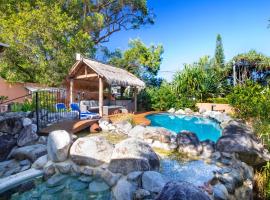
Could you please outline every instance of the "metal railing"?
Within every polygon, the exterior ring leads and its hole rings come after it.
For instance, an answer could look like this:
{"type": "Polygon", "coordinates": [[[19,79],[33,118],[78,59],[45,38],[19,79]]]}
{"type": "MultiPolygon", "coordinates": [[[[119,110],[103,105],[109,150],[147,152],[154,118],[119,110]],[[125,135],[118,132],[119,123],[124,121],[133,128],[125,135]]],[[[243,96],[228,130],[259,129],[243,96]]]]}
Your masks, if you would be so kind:
{"type": "Polygon", "coordinates": [[[55,89],[53,90],[39,90],[31,93],[27,95],[22,96],[2,102],[0,102],[0,107],[5,108],[5,112],[20,112],[18,111],[28,112],[28,111],[32,113],[32,116],[36,123],[39,130],[49,125],[60,121],[74,119],[79,119],[79,113],[77,112],[71,111],[67,102],[67,94],[66,90],[60,89],[55,89]],[[62,107],[57,107],[60,103],[62,107]]]}

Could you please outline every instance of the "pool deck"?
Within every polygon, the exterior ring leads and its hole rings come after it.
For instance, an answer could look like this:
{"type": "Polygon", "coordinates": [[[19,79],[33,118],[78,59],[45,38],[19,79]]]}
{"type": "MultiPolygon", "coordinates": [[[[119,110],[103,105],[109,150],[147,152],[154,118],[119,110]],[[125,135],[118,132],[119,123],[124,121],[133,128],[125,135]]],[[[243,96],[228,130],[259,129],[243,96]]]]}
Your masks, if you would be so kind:
{"type": "Polygon", "coordinates": [[[137,125],[149,126],[151,123],[152,122],[145,117],[150,114],[160,113],[160,111],[149,111],[151,112],[146,112],[135,114],[133,118],[134,123],[137,125]]]}
{"type": "MultiPolygon", "coordinates": [[[[47,135],[51,132],[55,130],[66,130],[67,132],[75,134],[90,127],[93,124],[98,122],[98,120],[96,119],[94,120],[69,120],[56,123],[44,128],[39,131],[40,135],[47,135]]],[[[146,116],[150,114],[160,113],[160,111],[151,111],[149,112],[137,113],[133,115],[134,114],[131,114],[133,119],[134,124],[138,125],[149,126],[151,123],[152,122],[145,117],[146,116]]],[[[112,115],[107,117],[113,117],[117,115],[112,115]]]]}
{"type": "Polygon", "coordinates": [[[75,134],[85,129],[90,127],[90,126],[99,121],[96,119],[92,120],[68,120],[56,123],[49,126],[40,130],[40,134],[43,135],[47,135],[51,132],[55,130],[66,130],[67,132],[75,134]]]}

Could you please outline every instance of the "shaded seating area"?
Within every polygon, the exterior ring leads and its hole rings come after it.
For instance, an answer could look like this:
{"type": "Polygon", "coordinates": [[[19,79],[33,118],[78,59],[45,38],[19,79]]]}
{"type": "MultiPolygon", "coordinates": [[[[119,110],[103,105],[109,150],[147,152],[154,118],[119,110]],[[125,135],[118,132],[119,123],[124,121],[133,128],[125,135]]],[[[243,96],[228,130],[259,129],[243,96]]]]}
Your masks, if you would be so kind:
{"type": "Polygon", "coordinates": [[[93,60],[81,57],[80,54],[76,55],[76,62],[71,69],[65,83],[68,91],[69,97],[68,96],[70,104],[76,103],[79,107],[80,113],[99,113],[100,117],[113,114],[127,112],[132,112],[132,113],[137,111],[137,95],[139,91],[145,87],[145,83],[139,79],[134,75],[125,70],[106,64],[93,60]],[[130,99],[121,99],[123,96],[123,92],[127,90],[129,91],[130,99]],[[120,91],[119,94],[112,94],[112,87],[119,87],[120,91]]]}
{"type": "Polygon", "coordinates": [[[71,111],[76,112],[78,112],[80,116],[80,119],[99,119],[100,117],[98,113],[91,112],[87,110],[82,112],[80,109],[79,104],[75,103],[71,103],[70,105],[71,111]]]}

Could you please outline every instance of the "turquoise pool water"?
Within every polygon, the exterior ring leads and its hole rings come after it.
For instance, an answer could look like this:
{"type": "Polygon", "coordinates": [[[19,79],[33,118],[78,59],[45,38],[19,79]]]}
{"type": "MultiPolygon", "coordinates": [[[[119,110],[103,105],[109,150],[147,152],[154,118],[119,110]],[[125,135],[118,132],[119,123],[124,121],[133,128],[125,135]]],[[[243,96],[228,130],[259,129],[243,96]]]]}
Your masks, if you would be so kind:
{"type": "Polygon", "coordinates": [[[178,133],[183,130],[187,130],[196,133],[200,141],[202,141],[208,139],[212,140],[212,141],[216,142],[221,135],[221,128],[219,124],[213,120],[206,118],[192,116],[178,115],[173,115],[165,113],[160,113],[162,114],[152,114],[145,117],[151,121],[151,126],[154,126],[163,127],[175,132],[178,133]]]}

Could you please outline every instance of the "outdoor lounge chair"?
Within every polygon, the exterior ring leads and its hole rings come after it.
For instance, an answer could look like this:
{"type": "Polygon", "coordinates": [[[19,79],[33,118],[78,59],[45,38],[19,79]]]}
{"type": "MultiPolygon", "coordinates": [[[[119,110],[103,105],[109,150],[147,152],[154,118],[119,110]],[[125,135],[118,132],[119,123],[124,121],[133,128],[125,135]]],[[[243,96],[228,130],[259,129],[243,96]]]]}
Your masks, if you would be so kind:
{"type": "Polygon", "coordinates": [[[72,111],[76,111],[76,112],[80,113],[80,119],[96,119],[100,118],[99,114],[98,113],[88,112],[90,111],[82,112],[81,112],[78,104],[76,103],[72,103],[71,102],[70,107],[72,111]]]}
{"type": "Polygon", "coordinates": [[[57,112],[66,112],[67,111],[66,107],[64,103],[57,103],[55,106],[57,112]]]}

